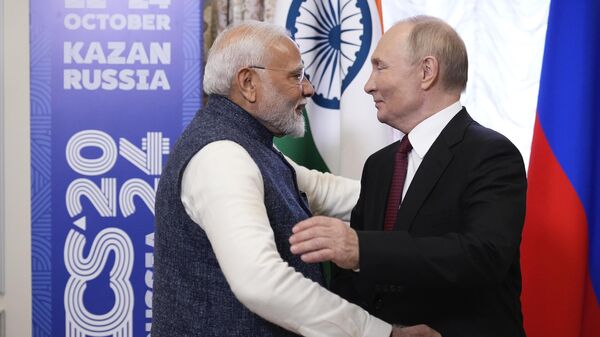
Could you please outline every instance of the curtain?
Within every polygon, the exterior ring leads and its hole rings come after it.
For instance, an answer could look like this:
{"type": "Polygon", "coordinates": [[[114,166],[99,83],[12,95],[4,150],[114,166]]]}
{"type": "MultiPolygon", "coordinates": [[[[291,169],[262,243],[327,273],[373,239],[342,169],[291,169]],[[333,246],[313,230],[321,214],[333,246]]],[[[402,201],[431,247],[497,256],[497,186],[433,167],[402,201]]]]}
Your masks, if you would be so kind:
{"type": "Polygon", "coordinates": [[[205,26],[204,35],[204,48],[205,56],[217,35],[229,25],[238,23],[247,20],[255,20],[272,22],[275,10],[276,0],[206,0],[204,3],[204,22],[205,26]]]}

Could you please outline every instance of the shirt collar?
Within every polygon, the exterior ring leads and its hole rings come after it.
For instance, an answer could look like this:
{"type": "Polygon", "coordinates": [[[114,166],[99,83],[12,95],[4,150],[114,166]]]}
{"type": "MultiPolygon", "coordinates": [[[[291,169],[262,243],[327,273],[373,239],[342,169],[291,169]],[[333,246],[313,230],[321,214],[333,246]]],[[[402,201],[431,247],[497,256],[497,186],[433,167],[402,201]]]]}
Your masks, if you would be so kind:
{"type": "Polygon", "coordinates": [[[412,146],[418,156],[422,159],[445,127],[450,121],[462,108],[460,101],[454,103],[424,120],[411,130],[408,136],[412,146]]]}
{"type": "Polygon", "coordinates": [[[259,121],[248,112],[225,96],[213,94],[209,96],[207,104],[203,111],[206,113],[210,113],[216,115],[218,119],[233,126],[237,129],[255,139],[268,146],[273,146],[273,134],[259,121]]]}

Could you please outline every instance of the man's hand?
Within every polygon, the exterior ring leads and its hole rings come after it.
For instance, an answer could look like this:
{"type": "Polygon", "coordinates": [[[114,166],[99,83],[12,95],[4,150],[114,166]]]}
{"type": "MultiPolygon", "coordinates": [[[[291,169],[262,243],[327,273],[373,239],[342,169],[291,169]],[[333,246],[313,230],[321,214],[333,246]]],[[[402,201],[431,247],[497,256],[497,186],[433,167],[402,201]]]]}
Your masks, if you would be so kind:
{"type": "Polygon", "coordinates": [[[441,337],[441,334],[440,334],[426,325],[417,325],[415,326],[405,327],[393,326],[392,333],[391,337],[441,337]]]}
{"type": "Polygon", "coordinates": [[[300,222],[293,228],[293,234],[289,240],[291,244],[291,252],[297,255],[301,255],[301,259],[305,262],[312,263],[327,261],[332,261],[341,268],[350,269],[356,269],[359,265],[359,254],[358,237],[355,231],[346,224],[340,220],[333,218],[321,216],[316,216],[300,222]]]}

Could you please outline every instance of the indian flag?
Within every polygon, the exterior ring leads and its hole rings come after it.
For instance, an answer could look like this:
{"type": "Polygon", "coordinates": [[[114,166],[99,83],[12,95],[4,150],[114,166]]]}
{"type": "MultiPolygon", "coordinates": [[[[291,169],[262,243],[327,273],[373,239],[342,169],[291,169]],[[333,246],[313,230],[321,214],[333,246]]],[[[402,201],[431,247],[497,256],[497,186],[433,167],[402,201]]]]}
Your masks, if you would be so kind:
{"type": "Polygon", "coordinates": [[[369,155],[393,141],[392,129],[377,120],[375,107],[371,96],[362,91],[371,71],[370,57],[381,36],[382,28],[379,11],[375,1],[355,0],[324,1],[320,0],[279,0],[277,5],[274,21],[286,27],[299,46],[305,66],[305,71],[315,88],[315,95],[310,99],[306,109],[308,131],[304,138],[298,139],[283,138],[276,141],[276,145],[286,154],[303,165],[336,174],[359,179],[365,160],[369,155]]]}
{"type": "Polygon", "coordinates": [[[529,158],[550,0],[512,0],[485,2],[470,0],[443,2],[436,0],[409,1],[405,0],[374,1],[359,0],[278,0],[273,20],[289,29],[300,48],[307,72],[316,89],[316,94],[307,107],[308,134],[302,139],[280,139],[275,144],[291,157],[307,166],[354,178],[359,177],[365,159],[372,153],[399,137],[399,133],[377,121],[375,108],[371,98],[362,90],[371,70],[369,59],[383,31],[387,30],[397,21],[412,16],[422,14],[438,17],[446,21],[457,30],[465,42],[469,55],[469,80],[461,101],[477,121],[504,134],[519,148],[527,165],[529,158]]]}

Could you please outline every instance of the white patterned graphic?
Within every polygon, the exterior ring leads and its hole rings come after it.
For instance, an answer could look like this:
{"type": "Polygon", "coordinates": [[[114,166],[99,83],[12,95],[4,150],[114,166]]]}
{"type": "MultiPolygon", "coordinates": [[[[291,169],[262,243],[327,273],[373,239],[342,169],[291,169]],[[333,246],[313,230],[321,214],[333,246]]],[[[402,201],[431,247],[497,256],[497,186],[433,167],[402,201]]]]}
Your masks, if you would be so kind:
{"type": "Polygon", "coordinates": [[[88,179],[83,178],[79,178],[70,183],[66,195],[66,204],[70,217],[73,217],[81,213],[83,209],[81,202],[81,197],[84,196],[89,200],[102,217],[112,217],[116,216],[116,178],[102,178],[100,189],[95,183],[88,179]]]}
{"type": "Polygon", "coordinates": [[[122,137],[119,141],[119,154],[128,160],[143,172],[149,175],[159,175],[162,171],[162,165],[163,155],[169,153],[169,138],[163,138],[161,132],[148,132],[146,137],[142,139],[142,144],[141,149],[137,147],[126,139],[122,137]]]}
{"type": "Polygon", "coordinates": [[[66,240],[64,251],[64,258],[65,266],[70,276],[66,286],[64,296],[66,329],[64,334],[68,337],[103,336],[132,337],[132,316],[134,300],[133,288],[129,280],[133,266],[134,258],[133,245],[128,235],[118,228],[110,227],[102,230],[95,238],[87,255],[84,254],[86,239],[84,235],[75,230],[70,230],[66,240]],[[114,303],[111,309],[102,314],[91,313],[84,304],[84,295],[88,283],[98,277],[104,269],[110,253],[114,253],[114,263],[110,271],[110,281],[109,285],[114,295],[114,303]]]}
{"type": "Polygon", "coordinates": [[[114,165],[117,159],[117,147],[111,136],[103,131],[95,130],[84,130],[73,135],[70,139],[66,147],[66,156],[69,166],[78,173],[84,175],[95,176],[103,174],[109,171],[114,165]],[[81,151],[87,147],[96,147],[102,151],[102,155],[96,158],[87,158],[81,155],[81,151]]]}
{"type": "Polygon", "coordinates": [[[139,196],[154,216],[155,195],[158,186],[159,178],[154,178],[154,187],[151,187],[146,181],[136,178],[128,180],[124,183],[120,190],[119,201],[121,211],[124,217],[128,217],[137,211],[134,202],[134,197],[139,196]]]}

